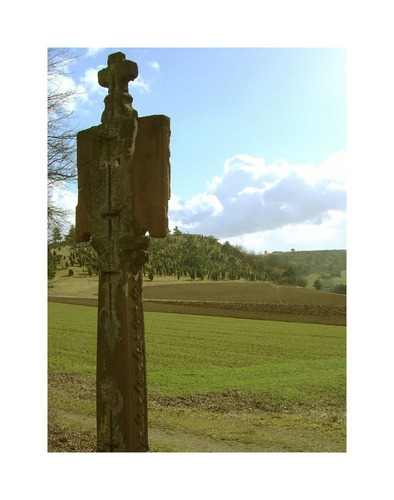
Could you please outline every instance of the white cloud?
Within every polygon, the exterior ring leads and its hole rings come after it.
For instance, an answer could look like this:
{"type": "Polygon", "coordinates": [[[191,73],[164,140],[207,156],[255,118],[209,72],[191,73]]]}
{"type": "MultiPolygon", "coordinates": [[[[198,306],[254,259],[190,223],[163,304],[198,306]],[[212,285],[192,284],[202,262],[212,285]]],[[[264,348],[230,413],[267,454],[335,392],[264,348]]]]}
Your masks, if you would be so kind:
{"type": "Polygon", "coordinates": [[[148,63],[149,67],[153,70],[159,72],[160,70],[160,66],[158,62],[156,61],[151,61],[149,62],[148,63]]]}
{"type": "Polygon", "coordinates": [[[224,161],[224,174],[216,177],[208,184],[208,190],[186,201],[176,197],[176,208],[170,205],[169,217],[176,222],[180,230],[215,236],[223,239],[240,238],[254,244],[266,241],[268,237],[273,241],[274,232],[281,241],[281,247],[294,240],[301,247],[303,239],[307,245],[317,244],[324,248],[336,239],[344,244],[344,229],[336,235],[335,228],[342,222],[342,218],[335,214],[344,214],[346,210],[345,152],[341,151],[328,158],[319,166],[311,164],[291,165],[285,160],[278,160],[268,165],[263,158],[255,158],[245,155],[237,155],[224,161]]]}
{"type": "Polygon", "coordinates": [[[221,238],[220,240],[223,244],[227,239],[231,244],[242,246],[257,253],[280,251],[289,251],[293,248],[297,250],[346,249],[347,245],[346,214],[340,211],[329,211],[327,219],[320,224],[316,225],[310,224],[299,224],[289,225],[276,229],[244,234],[229,238],[221,238]]]}
{"type": "Polygon", "coordinates": [[[88,95],[92,93],[94,94],[98,93],[99,94],[107,94],[107,89],[99,85],[98,80],[98,71],[104,67],[104,65],[101,65],[96,68],[89,68],[85,70],[84,75],[80,79],[80,80],[88,95]]]}
{"type": "Polygon", "coordinates": [[[131,87],[139,89],[145,92],[150,92],[151,90],[150,83],[145,81],[140,74],[134,81],[130,82],[130,85],[131,87]]]}
{"type": "Polygon", "coordinates": [[[104,49],[105,48],[101,48],[95,47],[97,48],[88,48],[86,53],[86,57],[93,57],[98,53],[103,51],[104,49]]]}
{"type": "Polygon", "coordinates": [[[181,224],[183,228],[193,228],[196,223],[198,223],[201,218],[214,217],[220,214],[223,210],[223,206],[217,197],[211,194],[204,194],[200,193],[189,200],[183,201],[177,196],[172,196],[169,203],[169,209],[174,226],[181,224]]]}

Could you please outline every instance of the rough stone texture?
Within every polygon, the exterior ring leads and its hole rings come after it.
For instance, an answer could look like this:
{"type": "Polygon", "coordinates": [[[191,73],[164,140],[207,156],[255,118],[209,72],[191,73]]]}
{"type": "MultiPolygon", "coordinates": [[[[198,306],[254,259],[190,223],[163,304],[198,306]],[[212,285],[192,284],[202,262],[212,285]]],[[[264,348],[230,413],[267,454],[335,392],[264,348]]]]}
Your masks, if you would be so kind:
{"type": "Polygon", "coordinates": [[[99,283],[97,365],[97,451],[148,451],[146,375],[141,269],[146,260],[149,241],[146,232],[155,237],[166,237],[168,226],[167,212],[170,189],[169,146],[170,122],[168,117],[159,115],[141,118],[131,106],[132,98],[128,92],[128,82],[137,78],[138,68],[134,62],[125,60],[124,54],[116,53],[108,56],[108,67],[98,73],[99,84],[109,89],[100,125],[80,132],[77,137],[78,203],[76,214],[76,232],[78,241],[91,241],[99,257],[101,269],[99,283]]]}

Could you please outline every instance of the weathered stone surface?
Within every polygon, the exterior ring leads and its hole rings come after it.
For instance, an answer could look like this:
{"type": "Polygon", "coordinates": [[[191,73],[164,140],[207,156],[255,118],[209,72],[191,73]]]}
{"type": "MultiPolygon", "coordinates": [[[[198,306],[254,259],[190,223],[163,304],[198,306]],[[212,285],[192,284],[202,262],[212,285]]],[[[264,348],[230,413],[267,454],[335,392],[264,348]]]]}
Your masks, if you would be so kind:
{"type": "Polygon", "coordinates": [[[155,115],[138,119],[138,130],[135,155],[134,154],[135,164],[139,166],[133,169],[133,185],[134,189],[133,204],[133,212],[143,235],[147,231],[151,237],[166,237],[168,228],[168,220],[167,209],[170,196],[170,170],[169,159],[170,127],[170,119],[165,116],[155,115]]]}
{"type": "Polygon", "coordinates": [[[101,269],[99,281],[97,367],[97,451],[148,451],[147,418],[146,375],[141,269],[146,259],[150,240],[145,234],[157,237],[166,237],[168,225],[167,213],[170,190],[169,144],[170,136],[170,119],[164,115],[140,118],[131,105],[133,99],[128,92],[128,82],[137,78],[138,68],[134,62],[125,60],[124,53],[115,53],[108,57],[108,67],[98,73],[99,84],[109,89],[101,125],[79,132],[77,137],[78,205],[76,212],[76,233],[78,241],[90,241],[97,252],[101,269]]]}

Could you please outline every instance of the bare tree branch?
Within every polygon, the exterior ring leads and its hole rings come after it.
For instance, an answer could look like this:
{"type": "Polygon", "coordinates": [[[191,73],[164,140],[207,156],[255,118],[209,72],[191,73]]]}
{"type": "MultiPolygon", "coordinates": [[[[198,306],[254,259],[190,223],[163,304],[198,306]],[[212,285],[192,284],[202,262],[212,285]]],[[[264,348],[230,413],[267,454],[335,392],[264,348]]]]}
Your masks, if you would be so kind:
{"type": "Polygon", "coordinates": [[[53,194],[63,183],[76,181],[76,130],[71,125],[73,110],[73,105],[81,93],[76,88],[68,89],[63,88],[62,84],[67,76],[67,69],[70,63],[76,60],[69,49],[51,48],[48,51],[48,92],[47,107],[48,119],[47,142],[48,182],[48,228],[57,225],[63,226],[69,212],[56,205],[53,194]]]}

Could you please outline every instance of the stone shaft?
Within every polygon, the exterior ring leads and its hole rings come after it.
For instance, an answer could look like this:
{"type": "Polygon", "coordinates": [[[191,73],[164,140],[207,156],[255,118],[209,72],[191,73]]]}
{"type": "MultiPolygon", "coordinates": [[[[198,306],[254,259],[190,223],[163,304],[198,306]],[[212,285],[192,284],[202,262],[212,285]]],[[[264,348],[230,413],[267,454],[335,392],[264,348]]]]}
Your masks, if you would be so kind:
{"type": "Polygon", "coordinates": [[[146,384],[146,371],[141,272],[137,265],[133,272],[122,268],[117,272],[105,272],[100,275],[97,353],[97,378],[96,382],[97,398],[97,451],[148,451],[147,393],[146,384]]]}
{"type": "Polygon", "coordinates": [[[97,452],[148,451],[147,391],[142,288],[142,268],[147,256],[150,239],[144,234],[160,237],[166,236],[168,227],[167,210],[169,195],[169,139],[170,135],[169,118],[160,115],[140,118],[130,105],[132,100],[127,91],[127,82],[138,74],[135,64],[124,60],[123,54],[119,53],[109,58],[109,67],[102,71],[98,81],[110,90],[101,125],[79,132],[77,136],[78,202],[76,213],[76,232],[78,241],[90,241],[97,252],[100,264],[98,315],[96,392],[97,403],[97,452]]]}

